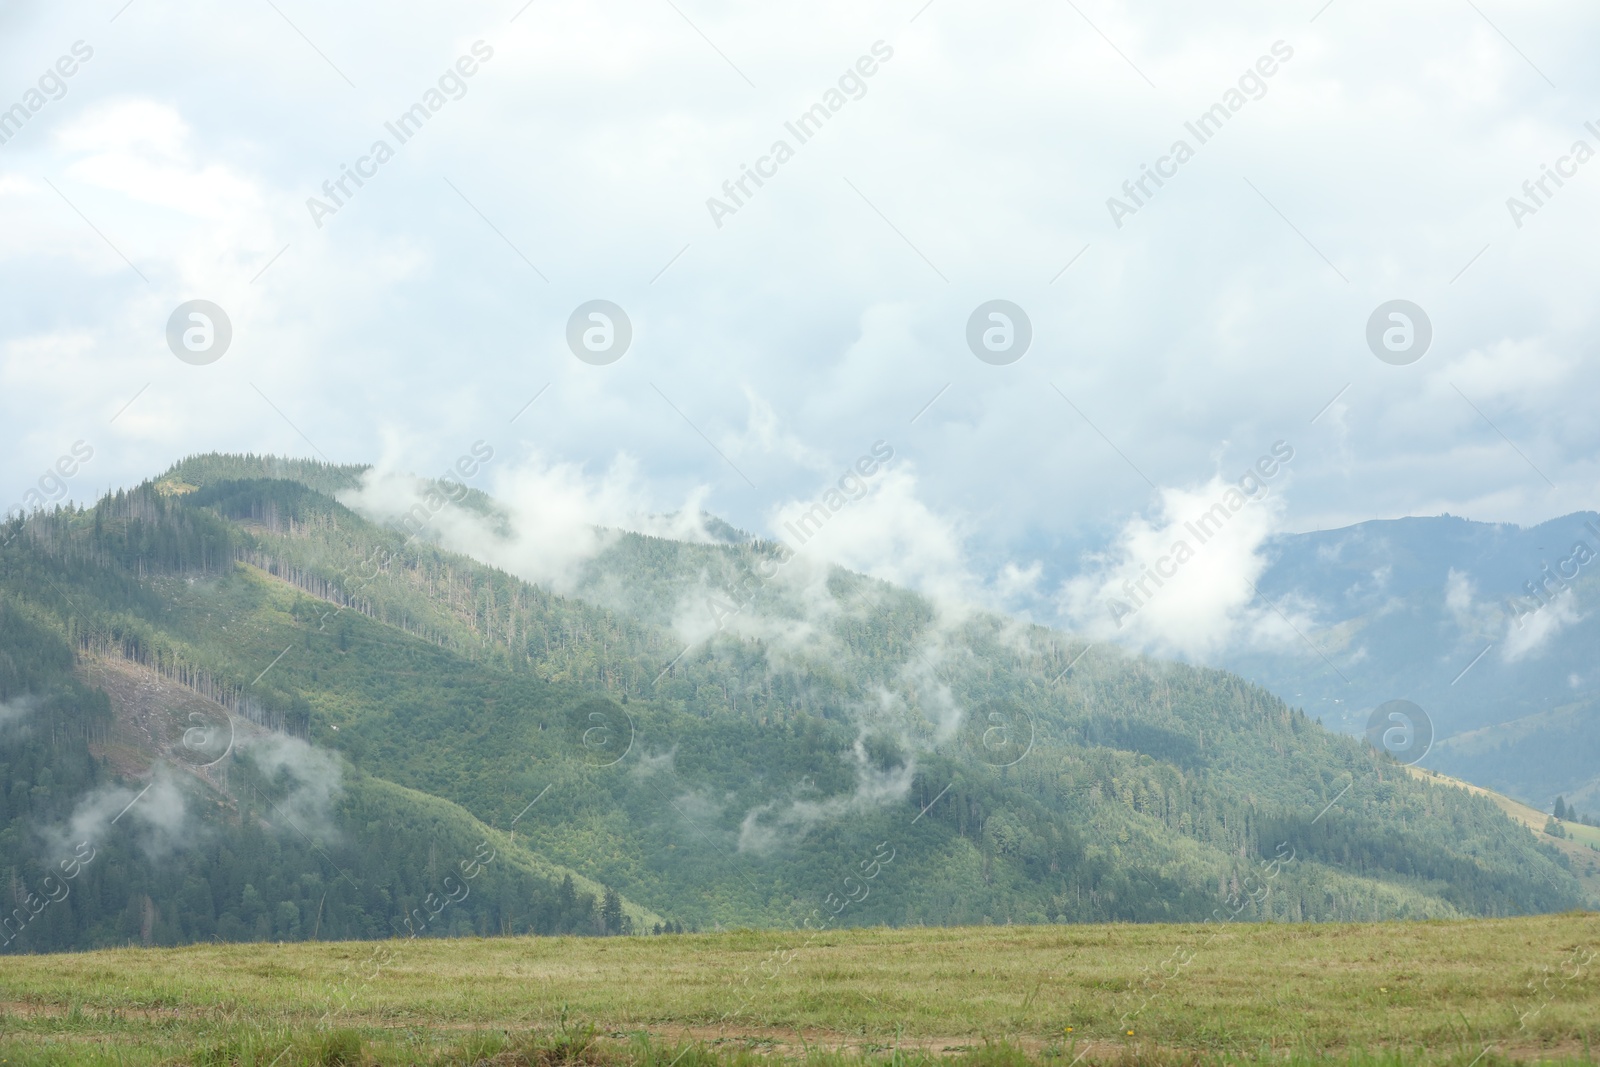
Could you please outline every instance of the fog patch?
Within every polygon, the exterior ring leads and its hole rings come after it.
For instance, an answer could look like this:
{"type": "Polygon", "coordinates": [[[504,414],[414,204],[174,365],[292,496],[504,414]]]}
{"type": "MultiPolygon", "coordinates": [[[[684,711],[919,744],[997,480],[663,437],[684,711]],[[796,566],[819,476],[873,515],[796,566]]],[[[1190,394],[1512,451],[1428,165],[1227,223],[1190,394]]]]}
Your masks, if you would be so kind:
{"type": "Polygon", "coordinates": [[[1565,589],[1549,601],[1548,605],[1519,619],[1507,619],[1506,639],[1501,658],[1510,664],[1542,653],[1553,638],[1569,625],[1581,621],[1584,617],[1576,608],[1576,599],[1571,589],[1565,589]]]}
{"type": "Polygon", "coordinates": [[[817,826],[850,815],[864,814],[904,800],[910,793],[916,770],[915,758],[888,768],[877,766],[866,750],[866,734],[860,734],[843,758],[854,766],[855,786],[851,794],[831,796],[816,800],[794,797],[785,802],[772,802],[758,806],[747,812],[741,823],[738,850],[762,856],[782,846],[797,844],[817,826]]]}
{"type": "Polygon", "coordinates": [[[190,816],[183,793],[169,769],[158,765],[149,784],[141,788],[113,785],[102,786],[87,793],[75,806],[65,825],[42,831],[52,858],[67,858],[79,843],[86,842],[97,850],[119,833],[131,836],[140,850],[151,859],[160,859],[197,842],[202,834],[202,826],[190,816]]]}
{"type": "Polygon", "coordinates": [[[642,753],[627,772],[636,778],[643,779],[658,774],[672,775],[676,773],[674,758],[678,747],[674,746],[666,751],[658,754],[642,753]]]}
{"type": "Polygon", "coordinates": [[[38,698],[30,696],[22,696],[10,701],[0,701],[0,731],[4,731],[15,725],[19,725],[42,703],[38,698]]]}
{"type": "Polygon", "coordinates": [[[342,764],[337,756],[295,737],[275,733],[240,740],[236,749],[239,760],[253,766],[271,792],[268,808],[300,832],[331,839],[338,834],[332,815],[332,804],[342,793],[342,764]]]}
{"type": "Polygon", "coordinates": [[[582,464],[554,461],[536,453],[518,465],[495,467],[489,474],[488,492],[495,503],[486,511],[455,484],[446,496],[453,502],[437,508],[428,503],[429,494],[437,496],[439,483],[381,466],[365,471],[359,488],[339,494],[340,502],[372,521],[398,526],[420,506],[428,521],[411,534],[564,594],[574,593],[585,580],[588,565],[614,544],[623,531],[693,543],[719,543],[706,527],[706,485],[691,489],[679,509],[663,511],[643,488],[637,462],[623,453],[596,478],[582,464]]]}

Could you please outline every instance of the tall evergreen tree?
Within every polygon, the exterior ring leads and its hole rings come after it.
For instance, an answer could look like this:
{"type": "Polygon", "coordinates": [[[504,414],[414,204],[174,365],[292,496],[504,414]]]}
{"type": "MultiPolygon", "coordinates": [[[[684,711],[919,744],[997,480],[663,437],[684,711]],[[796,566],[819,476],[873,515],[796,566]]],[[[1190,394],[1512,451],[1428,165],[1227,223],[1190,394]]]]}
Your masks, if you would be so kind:
{"type": "Polygon", "coordinates": [[[603,895],[602,916],[604,931],[607,935],[615,935],[623,932],[624,913],[620,896],[614,888],[606,887],[603,895]]]}

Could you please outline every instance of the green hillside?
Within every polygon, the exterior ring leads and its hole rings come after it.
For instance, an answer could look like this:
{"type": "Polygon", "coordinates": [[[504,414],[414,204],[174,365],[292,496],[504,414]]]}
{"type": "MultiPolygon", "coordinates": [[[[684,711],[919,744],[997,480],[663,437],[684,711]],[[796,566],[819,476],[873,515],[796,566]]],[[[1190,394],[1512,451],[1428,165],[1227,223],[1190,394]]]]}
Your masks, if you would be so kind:
{"type": "Polygon", "coordinates": [[[0,862],[14,903],[0,933],[0,952],[31,952],[127,943],[174,944],[216,939],[229,941],[614,932],[651,929],[661,917],[530,851],[514,835],[492,829],[447,800],[391,784],[293,738],[236,718],[216,753],[182,745],[194,732],[230,722],[223,707],[192,693],[172,731],[160,731],[161,702],[138,700],[138,691],[162,687],[158,673],[131,661],[78,652],[8,598],[0,598],[0,703],[22,711],[0,727],[0,862]]]}
{"type": "MultiPolygon", "coordinates": [[[[209,932],[174,925],[172,938],[304,936],[313,891],[369,922],[316,936],[375,936],[429,891],[445,855],[471,857],[475,841],[428,829],[423,793],[482,826],[515,829],[520,879],[499,910],[450,912],[462,930],[569,928],[588,933],[552,872],[568,869],[621,894],[610,925],[733,926],[1434,917],[1552,912],[1585,903],[1566,858],[1505,817],[1490,799],[1426,782],[1232,675],[1091,649],[1070,635],[978,612],[950,612],[923,597],[739,537],[694,544],[613,532],[566,597],[352,512],[335,497],[359,483],[362,470],[267,458],[207,456],[88,508],[15,521],[0,555],[2,630],[0,701],[43,692],[82,739],[71,752],[44,744],[39,725],[5,744],[10,767],[0,862],[18,871],[42,859],[35,826],[62,820],[76,797],[125,769],[108,759],[106,698],[84,680],[83,662],[125,660],[216,701],[260,733],[302,738],[343,765],[337,848],[270,832],[236,788],[254,772],[246,751],[207,771],[228,776],[214,847],[249,832],[297,854],[281,859],[283,932],[258,917],[209,932]],[[362,897],[327,872],[330,859],[374,864],[362,897]],[[399,787],[390,822],[371,817],[380,792],[399,787]],[[685,649],[683,618],[707,636],[685,649]]],[[[108,882],[103,907],[137,915],[184,898],[180,881],[128,896],[108,882]]],[[[245,883],[217,876],[208,882],[219,925],[245,883]]],[[[466,494],[462,503],[491,531],[510,521],[488,498],[466,494]]],[[[114,941],[106,925],[36,943],[34,948],[114,941]]],[[[207,856],[204,844],[175,847],[161,875],[207,856]]],[[[205,861],[220,869],[255,855],[243,848],[205,861]]]]}

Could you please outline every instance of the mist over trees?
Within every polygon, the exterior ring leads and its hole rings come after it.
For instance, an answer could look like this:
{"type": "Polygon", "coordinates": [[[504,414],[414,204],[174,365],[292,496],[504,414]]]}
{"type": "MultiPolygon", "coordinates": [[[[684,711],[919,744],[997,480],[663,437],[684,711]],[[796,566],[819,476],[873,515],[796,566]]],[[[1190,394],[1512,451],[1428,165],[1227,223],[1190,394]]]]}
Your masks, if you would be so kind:
{"type": "Polygon", "coordinates": [[[671,621],[685,598],[737,583],[774,550],[754,538],[695,544],[621,533],[567,597],[361,518],[329,495],[356,484],[361,470],[259,457],[202,457],[87,509],[63,509],[9,522],[0,555],[0,706],[27,709],[0,719],[0,867],[14,912],[7,952],[138,942],[529,934],[644,934],[725,925],[976,923],[1249,919],[1310,920],[1508,914],[1575,908],[1586,899],[1563,856],[1505,818],[1488,799],[1426,781],[1233,675],[1087,648],[1070,636],[972,611],[952,620],[926,598],[834,568],[760,586],[740,626],[685,648],[671,621]],[[264,772],[243,748],[202,771],[170,770],[181,821],[158,834],[137,806],[101,836],[62,900],[48,900],[44,879],[60,867],[60,831],[95,790],[144,788],[151,764],[175,759],[132,737],[86,669],[98,662],[128,664],[214,703],[256,734],[304,739],[345,768],[311,828],[292,818],[294,781],[264,772]]]}

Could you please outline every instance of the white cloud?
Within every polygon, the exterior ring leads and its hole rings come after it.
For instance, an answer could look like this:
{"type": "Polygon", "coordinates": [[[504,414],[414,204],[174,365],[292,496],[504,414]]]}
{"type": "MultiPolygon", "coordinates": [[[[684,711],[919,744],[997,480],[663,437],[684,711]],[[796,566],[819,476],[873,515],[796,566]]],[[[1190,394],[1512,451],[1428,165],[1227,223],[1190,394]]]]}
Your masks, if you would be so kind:
{"type": "Polygon", "coordinates": [[[995,592],[1004,599],[1030,598],[1037,593],[1039,583],[1043,575],[1043,561],[1035,560],[1026,567],[1022,567],[1013,562],[1006,562],[995,580],[995,592]]]}
{"type": "Polygon", "coordinates": [[[232,227],[246,225],[251,215],[259,216],[264,206],[254,183],[219,164],[198,164],[190,148],[192,131],[175,109],[146,99],[114,102],[96,109],[58,134],[58,146],[64,152],[78,157],[66,172],[70,180],[122,194],[135,201],[232,227]]]}
{"type": "Polygon", "coordinates": [[[96,850],[102,847],[111,833],[119,831],[135,835],[141,848],[149,855],[157,858],[195,843],[198,828],[188,812],[184,796],[177,781],[167,769],[158,767],[146,787],[103,786],[88,793],[77,802],[65,825],[44,831],[55,852],[62,856],[72,853],[82,842],[96,850]]]}
{"type": "Polygon", "coordinates": [[[776,457],[802,469],[817,472],[826,472],[829,466],[828,459],[821,451],[801,440],[784,422],[772,404],[747,384],[742,390],[747,408],[746,426],[744,431],[726,436],[723,447],[726,452],[736,458],[766,459],[776,457]]]}
{"type": "MultiPolygon", "coordinates": [[[[626,29],[598,8],[557,0],[534,21],[483,23],[446,6],[346,4],[297,23],[360,93],[265,6],[220,26],[197,5],[182,0],[108,25],[91,61],[0,153],[0,283],[8,294],[0,330],[0,499],[12,499],[75,439],[96,444],[95,489],[138,481],[191,451],[278,451],[371,462],[389,426],[405,426],[421,459],[394,468],[429,472],[478,436],[596,471],[625,454],[670,511],[703,485],[705,508],[754,530],[861,442],[889,437],[916,473],[903,517],[842,518],[829,553],[938,592],[1006,595],[1031,559],[1057,584],[1060,560],[1112,532],[1145,494],[1129,463],[1159,485],[1193,486],[1215,444],[1307,425],[1287,529],[1439,511],[1528,523],[1586,506],[1600,487],[1600,430],[1586,401],[1600,390],[1584,233],[1600,218],[1588,166],[1518,230],[1503,201],[1585,131],[1549,103],[1548,87],[1487,25],[1444,0],[1392,12],[1335,6],[1312,25],[1260,0],[1218,14],[1178,4],[1084,11],[1124,49],[1125,62],[1068,7],[1018,8],[1003,46],[976,8],[934,6],[914,22],[863,4],[708,8],[696,22],[756,86],[752,88],[666,7],[640,8],[626,29]],[[496,57],[319,230],[304,205],[480,35],[496,57]],[[1105,202],[1279,38],[1296,56],[1121,229],[1105,202]],[[895,57],[719,229],[704,205],[879,38],[895,57]],[[1416,368],[1391,368],[1366,354],[1361,331],[1373,307],[1397,295],[1420,301],[1435,324],[1435,345],[1416,368]],[[161,337],[174,306],[193,297],[222,303],[235,323],[234,349],[213,367],[179,365],[161,337]],[[571,310],[602,293],[625,306],[636,327],[633,348],[612,367],[580,365],[562,339],[571,310]],[[1027,308],[1036,340],[1017,365],[981,365],[965,348],[971,309],[1001,295],[1027,308]],[[510,417],[547,382],[550,391],[512,426],[510,417]]],[[[1583,51],[1600,13],[1560,2],[1521,13],[1511,37],[1576,98],[1600,96],[1600,76],[1583,51]]],[[[69,8],[34,5],[0,43],[18,70],[60,53],[81,33],[69,8]]],[[[529,573],[564,573],[562,545],[534,545],[529,573]]]]}
{"type": "MultiPolygon", "coordinates": [[[[657,509],[642,481],[636,460],[621,454],[598,476],[591,476],[581,464],[558,461],[536,454],[514,464],[503,458],[487,461],[487,489],[500,510],[487,515],[431,494],[433,481],[397,471],[388,461],[367,471],[359,488],[341,494],[341,502],[376,522],[403,523],[416,514],[419,523],[405,527],[450,549],[564,593],[574,592],[584,575],[584,568],[613,542],[619,529],[699,543],[713,540],[704,528],[704,489],[697,486],[677,508],[667,513],[657,509]]],[[[459,498],[463,493],[459,477],[447,493],[459,498]]]]}
{"type": "Polygon", "coordinates": [[[21,697],[8,702],[0,700],[0,731],[22,722],[38,705],[38,701],[25,697],[21,697]]]}
{"type": "Polygon", "coordinates": [[[1091,556],[1084,572],[1064,583],[1059,595],[1063,613],[1088,635],[1139,648],[1199,657],[1218,651],[1239,637],[1281,644],[1294,635],[1282,618],[1259,601],[1254,587],[1269,563],[1263,549],[1269,538],[1281,528],[1284,509],[1281,496],[1268,493],[1256,499],[1246,497],[1234,483],[1216,477],[1196,489],[1163,488],[1151,518],[1136,514],[1125,523],[1109,550],[1091,556]]]}
{"type": "Polygon", "coordinates": [[[827,487],[812,498],[786,501],[772,509],[768,524],[771,531],[808,555],[822,558],[885,581],[915,589],[945,603],[975,602],[982,594],[981,585],[969,569],[961,526],[954,518],[936,511],[920,498],[916,467],[907,460],[892,460],[870,478],[854,477],[849,486],[861,486],[854,499],[846,495],[851,489],[833,494],[841,503],[838,510],[829,512],[816,530],[806,516],[821,516],[835,487],[827,487]],[[802,542],[796,530],[811,535],[802,542]]]}
{"type": "Polygon", "coordinates": [[[1545,606],[1527,615],[1507,618],[1505,641],[1501,654],[1507,662],[1516,662],[1541,653],[1553,638],[1566,627],[1583,619],[1576,605],[1576,598],[1570,589],[1564,589],[1553,597],[1545,606]]]}
{"type": "Polygon", "coordinates": [[[1465,630],[1471,627],[1475,621],[1475,584],[1469,574],[1451,568],[1447,575],[1445,590],[1445,605],[1455,620],[1458,627],[1465,630]]]}

